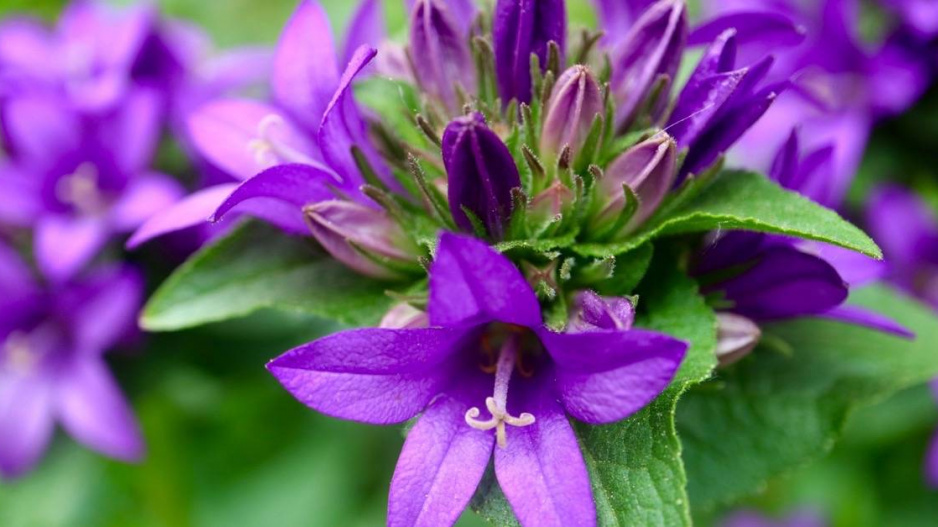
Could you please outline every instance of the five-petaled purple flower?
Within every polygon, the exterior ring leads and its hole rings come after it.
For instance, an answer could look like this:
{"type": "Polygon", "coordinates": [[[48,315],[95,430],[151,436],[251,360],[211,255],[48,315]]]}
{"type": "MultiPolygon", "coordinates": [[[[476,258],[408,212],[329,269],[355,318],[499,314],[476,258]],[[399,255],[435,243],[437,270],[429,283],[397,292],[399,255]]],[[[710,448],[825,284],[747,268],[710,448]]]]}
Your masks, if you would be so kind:
{"type": "Polygon", "coordinates": [[[400,329],[355,329],[328,336],[288,352],[268,365],[272,373],[300,402],[334,417],[376,424],[400,423],[424,412],[408,435],[391,483],[388,525],[452,525],[475,492],[494,452],[495,476],[523,526],[595,525],[595,514],[589,478],[568,415],[592,425],[622,420],[642,408],[670,384],[688,345],[665,335],[642,330],[627,330],[631,320],[613,323],[616,313],[629,318],[631,311],[611,302],[608,313],[594,305],[580,311],[579,333],[559,333],[545,327],[537,297],[515,265],[479,240],[444,232],[430,271],[429,327],[400,329]]]}
{"type": "Polygon", "coordinates": [[[125,268],[104,268],[91,273],[81,280],[59,285],[45,286],[35,283],[29,269],[9,247],[0,244],[0,439],[0,476],[10,478],[22,475],[34,465],[46,449],[57,421],[79,442],[110,457],[128,461],[138,460],[144,453],[143,440],[132,412],[107,369],[103,354],[136,331],[136,315],[143,292],[143,283],[137,273],[125,268]]]}

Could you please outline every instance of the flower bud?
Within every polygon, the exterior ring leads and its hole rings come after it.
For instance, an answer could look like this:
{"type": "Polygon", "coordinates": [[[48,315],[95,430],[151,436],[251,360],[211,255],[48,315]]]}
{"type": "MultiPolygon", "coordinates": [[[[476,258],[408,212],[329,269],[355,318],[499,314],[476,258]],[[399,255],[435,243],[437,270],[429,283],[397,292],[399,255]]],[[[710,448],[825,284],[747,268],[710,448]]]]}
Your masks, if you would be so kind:
{"type": "Polygon", "coordinates": [[[512,155],[499,136],[487,127],[484,117],[479,112],[453,120],[447,127],[442,138],[442,154],[448,178],[448,194],[451,212],[458,226],[466,232],[474,232],[473,222],[463,209],[468,210],[478,219],[493,238],[502,238],[504,224],[509,220],[512,210],[512,199],[511,190],[520,186],[520,176],[512,155]]]}
{"type": "Polygon", "coordinates": [[[536,54],[539,58],[542,69],[546,67],[549,41],[556,42],[562,54],[565,48],[566,26],[565,4],[563,0],[497,0],[493,22],[494,49],[499,93],[503,103],[507,104],[513,99],[526,103],[532,101],[531,55],[536,54]]]}
{"type": "MultiPolygon", "coordinates": [[[[688,32],[685,4],[683,0],[662,0],[647,9],[632,28],[629,34],[613,52],[612,65],[613,69],[610,85],[617,102],[617,124],[619,129],[626,128],[633,123],[657,83],[664,83],[665,92],[659,95],[664,100],[677,71],[688,32]]],[[[649,108],[655,114],[660,114],[665,107],[662,103],[649,108]]],[[[652,115],[656,121],[661,115],[652,115]]]]}
{"type": "Polygon", "coordinates": [[[631,329],[634,321],[635,311],[632,301],[627,298],[616,297],[612,298],[604,298],[592,291],[582,291],[577,293],[574,299],[574,308],[571,312],[571,316],[568,327],[568,332],[581,332],[601,330],[617,330],[622,331],[631,329]]]}
{"type": "Polygon", "coordinates": [[[572,190],[558,181],[532,199],[528,206],[528,217],[532,225],[541,226],[552,221],[559,217],[573,202],[575,196],[572,190]]]}
{"type": "Polygon", "coordinates": [[[594,217],[593,227],[598,228],[614,224],[627,204],[622,185],[627,185],[635,194],[639,201],[638,209],[625,226],[612,234],[631,231],[646,221],[657,209],[668,192],[672,187],[676,177],[677,150],[674,141],[666,133],[662,132],[631,148],[618,157],[609,167],[599,185],[599,213],[594,217]]]}
{"type": "Polygon", "coordinates": [[[411,16],[410,43],[410,50],[415,77],[426,92],[442,101],[449,110],[455,112],[459,110],[455,85],[458,84],[467,91],[472,91],[475,87],[474,66],[470,50],[468,37],[458,26],[447,6],[439,0],[417,0],[411,16]]]}
{"type": "Polygon", "coordinates": [[[723,312],[717,314],[718,328],[718,339],[716,351],[717,358],[721,366],[727,366],[740,360],[749,354],[757,345],[761,337],[761,331],[757,324],[748,318],[733,313],[723,312]]]}
{"type": "Polygon", "coordinates": [[[392,307],[381,320],[379,327],[387,329],[412,329],[429,327],[429,318],[427,313],[412,306],[406,303],[399,303],[392,307]]]}
{"type": "Polygon", "coordinates": [[[589,134],[596,116],[603,114],[603,101],[600,88],[596,80],[586,66],[576,65],[566,70],[560,77],[555,86],[547,106],[541,138],[541,152],[556,153],[569,144],[575,154],[581,149],[589,134]]]}
{"type": "Polygon", "coordinates": [[[420,250],[406,235],[398,224],[393,221],[384,211],[353,202],[340,200],[329,200],[308,205],[304,210],[313,236],[335,258],[361,274],[382,279],[394,279],[419,268],[418,261],[420,250]]]}

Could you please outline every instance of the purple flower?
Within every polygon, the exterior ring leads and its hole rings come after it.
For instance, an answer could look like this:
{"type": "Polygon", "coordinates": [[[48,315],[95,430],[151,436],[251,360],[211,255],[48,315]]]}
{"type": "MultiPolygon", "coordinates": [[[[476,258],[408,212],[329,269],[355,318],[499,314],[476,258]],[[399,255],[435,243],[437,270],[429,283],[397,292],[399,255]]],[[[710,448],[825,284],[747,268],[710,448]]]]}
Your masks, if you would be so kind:
{"type": "Polygon", "coordinates": [[[532,101],[531,54],[538,56],[542,69],[547,67],[548,48],[549,42],[556,42],[560,51],[562,65],[566,42],[566,19],[565,4],[563,0],[497,0],[494,13],[493,26],[494,49],[499,93],[503,103],[507,105],[513,99],[525,103],[532,101]]]}
{"type": "Polygon", "coordinates": [[[810,510],[796,511],[785,518],[774,520],[756,511],[742,510],[731,515],[722,522],[721,527],[825,527],[829,524],[817,513],[810,510]]]}
{"type": "Polygon", "coordinates": [[[65,281],[82,269],[114,235],[131,232],[154,214],[175,202],[183,194],[180,186],[170,177],[150,171],[148,167],[159,132],[159,102],[149,92],[138,90],[129,93],[127,99],[107,113],[91,116],[77,112],[64,101],[53,95],[21,95],[8,99],[3,106],[4,127],[13,156],[10,163],[0,171],[0,222],[35,229],[34,247],[37,263],[44,274],[53,281],[65,281]]]}
{"type": "Polygon", "coordinates": [[[545,116],[540,145],[542,152],[553,154],[560,152],[565,146],[570,146],[574,155],[579,152],[587,138],[597,116],[602,117],[604,112],[604,103],[601,89],[587,66],[577,65],[565,71],[558,79],[544,112],[545,116]]]}
{"type": "Polygon", "coordinates": [[[575,297],[568,327],[569,332],[583,332],[598,329],[627,331],[631,329],[635,319],[635,308],[633,302],[626,298],[604,298],[591,291],[580,291],[575,297]]]}
{"type": "Polygon", "coordinates": [[[681,149],[689,149],[681,169],[682,175],[699,174],[708,168],[736,142],[767,110],[786,83],[777,83],[762,87],[762,83],[772,64],[772,56],[767,56],[750,67],[736,68],[736,41],[735,30],[730,29],[721,34],[707,49],[678,98],[667,127],[681,149]]]}
{"type": "MultiPolygon", "coordinates": [[[[154,218],[135,233],[129,243],[132,248],[161,235],[203,224],[213,215],[219,219],[232,209],[264,219],[289,233],[304,234],[308,233],[301,208],[311,202],[337,197],[327,186],[359,200],[364,199],[357,190],[365,181],[352,154],[352,146],[358,147],[370,164],[390,186],[395,187],[388,168],[378,155],[367,135],[366,124],[351,94],[352,83],[374,58],[376,50],[365,45],[348,52],[351,57],[344,72],[340,71],[328,19],[320,5],[314,0],[303,0],[282,34],[275,53],[271,83],[272,101],[268,103],[240,98],[220,98],[202,106],[188,118],[189,135],[200,155],[227,173],[234,182],[202,189],[154,218]],[[299,194],[283,191],[298,186],[308,187],[299,194]],[[298,168],[281,170],[284,165],[303,166],[298,168]],[[297,202],[300,196],[315,200],[297,202]]],[[[365,0],[352,20],[347,46],[369,40],[365,30],[375,25],[379,12],[374,0],[365,0]]]]}
{"type": "MultiPolygon", "coordinates": [[[[927,482],[933,487],[938,488],[938,432],[936,432],[935,436],[931,443],[927,456],[926,463],[926,474],[927,482]]],[[[938,400],[938,379],[931,381],[931,388],[937,402],[938,400]]]]}
{"type": "Polygon", "coordinates": [[[624,129],[632,124],[657,83],[664,84],[655,107],[645,109],[652,112],[654,122],[666,106],[667,98],[681,59],[687,34],[686,6],[682,0],[660,0],[643,13],[632,27],[626,38],[612,50],[612,76],[609,83],[617,101],[616,116],[618,129],[624,129]]]}
{"type": "Polygon", "coordinates": [[[656,0],[593,0],[600,14],[599,19],[605,34],[604,37],[613,47],[628,35],[623,29],[633,27],[638,19],[644,11],[654,4],[656,0]]]}
{"type": "Polygon", "coordinates": [[[878,188],[871,197],[867,213],[867,224],[870,234],[883,249],[888,267],[887,277],[890,281],[909,293],[923,300],[938,311],[938,218],[925,202],[913,193],[898,186],[891,185],[878,188]]]}
{"type": "Polygon", "coordinates": [[[467,92],[475,92],[474,64],[469,47],[469,36],[453,18],[454,14],[449,11],[443,0],[417,0],[411,15],[410,48],[415,76],[423,89],[431,95],[441,100],[451,113],[458,113],[459,109],[456,88],[457,84],[467,92]]]}
{"type": "Polygon", "coordinates": [[[536,295],[514,264],[478,240],[451,234],[442,234],[430,272],[429,329],[362,329],[345,331],[296,348],[270,363],[269,369],[294,396],[312,408],[335,417],[375,424],[401,423],[423,412],[408,436],[391,483],[388,525],[449,525],[455,522],[475,491],[493,454],[496,476],[521,525],[595,525],[595,512],[586,467],[567,415],[594,425],[624,419],[650,402],[669,384],[686,351],[686,344],[666,336],[642,330],[596,329],[580,333],[557,333],[545,328],[536,295]]]}
{"type": "Polygon", "coordinates": [[[55,423],[59,422],[71,436],[88,447],[116,459],[134,461],[143,456],[144,445],[131,409],[108,371],[102,355],[136,329],[136,317],[143,291],[142,279],[129,269],[114,268],[96,271],[80,281],[45,288],[35,283],[27,267],[9,247],[0,245],[0,438],[0,476],[11,478],[24,474],[37,463],[51,439],[55,423]]]}
{"type": "Polygon", "coordinates": [[[474,225],[467,212],[472,213],[491,236],[497,239],[501,238],[506,223],[512,212],[512,190],[521,186],[520,176],[512,155],[499,136],[489,129],[481,113],[474,114],[456,119],[447,126],[442,141],[442,154],[447,173],[449,201],[452,214],[458,226],[469,233],[474,231],[474,225]]]}

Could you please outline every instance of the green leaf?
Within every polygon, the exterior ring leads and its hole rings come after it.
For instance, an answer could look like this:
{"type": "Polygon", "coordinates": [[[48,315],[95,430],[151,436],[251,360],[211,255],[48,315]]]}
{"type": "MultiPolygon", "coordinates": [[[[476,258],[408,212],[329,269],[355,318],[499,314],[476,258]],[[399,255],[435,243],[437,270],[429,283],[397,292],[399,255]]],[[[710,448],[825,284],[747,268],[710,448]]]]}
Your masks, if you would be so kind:
{"type": "Polygon", "coordinates": [[[627,240],[618,242],[581,244],[573,249],[585,256],[605,256],[625,253],[638,247],[651,239],[663,236],[715,230],[747,230],[780,234],[830,243],[880,259],[883,253],[865,233],[842,218],[835,212],[820,206],[797,194],[783,189],[759,173],[740,171],[724,171],[711,180],[704,179],[688,185],[675,197],[664,205],[649,221],[627,240]]]}
{"type": "Polygon", "coordinates": [[[854,409],[880,400],[902,389],[922,383],[938,374],[938,357],[934,347],[938,337],[938,324],[933,313],[923,306],[882,286],[857,292],[852,300],[855,304],[882,309],[918,334],[917,340],[910,342],[863,328],[813,319],[774,325],[766,330],[774,337],[782,339],[791,346],[791,355],[762,347],[753,356],[730,368],[720,371],[716,380],[686,394],[678,408],[678,422],[689,479],[689,490],[694,506],[704,512],[760,490],[772,478],[815,460],[827,452],[838,438],[845,421],[854,409]]]}
{"type": "MultiPolygon", "coordinates": [[[[708,377],[715,361],[716,329],[715,316],[698,292],[696,283],[676,268],[668,251],[662,251],[651,265],[652,271],[639,289],[641,316],[637,325],[665,332],[688,341],[691,347],[675,383],[651,404],[630,418],[618,423],[601,426],[574,423],[591,477],[599,522],[603,526],[650,526],[677,527],[690,525],[690,508],[685,489],[686,479],[681,457],[681,448],[675,431],[674,412],[676,401],[688,384],[708,377]]],[[[488,477],[473,500],[473,508],[496,525],[516,525],[510,509],[493,478],[488,477]]]]}
{"type": "Polygon", "coordinates": [[[243,316],[265,308],[272,308],[311,314],[353,325],[363,325],[376,323],[392,302],[384,292],[394,284],[373,280],[355,273],[319,250],[302,238],[289,236],[259,223],[247,223],[194,255],[169,278],[150,299],[141,317],[141,326],[150,331],[172,331],[243,316]]]}

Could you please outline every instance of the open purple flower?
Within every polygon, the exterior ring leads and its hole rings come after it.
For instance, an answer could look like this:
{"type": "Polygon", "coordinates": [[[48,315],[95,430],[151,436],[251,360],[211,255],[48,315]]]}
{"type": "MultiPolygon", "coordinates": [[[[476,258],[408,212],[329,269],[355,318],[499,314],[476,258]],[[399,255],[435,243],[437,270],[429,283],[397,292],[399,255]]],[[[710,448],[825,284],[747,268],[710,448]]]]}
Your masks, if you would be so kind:
{"type": "Polygon", "coordinates": [[[65,101],[54,95],[22,95],[8,99],[3,106],[3,121],[12,157],[8,165],[0,169],[0,223],[35,229],[35,255],[40,268],[47,277],[55,281],[67,280],[85,266],[114,235],[131,232],[154,214],[175,202],[183,194],[180,186],[171,178],[148,169],[159,131],[159,102],[147,92],[138,90],[130,93],[127,99],[110,111],[92,116],[77,112],[65,101]]]}
{"type": "Polygon", "coordinates": [[[10,478],[22,475],[37,463],[51,439],[55,423],[59,422],[71,436],[88,447],[116,459],[135,461],[143,455],[144,447],[140,432],[132,412],[108,370],[103,357],[104,353],[136,330],[136,317],[143,291],[142,281],[136,273],[124,268],[98,270],[80,281],[47,288],[35,283],[26,265],[6,246],[0,245],[0,438],[0,476],[10,478]]]}
{"type": "Polygon", "coordinates": [[[557,333],[545,327],[536,295],[514,264],[478,240],[443,233],[430,271],[429,328],[348,330],[298,347],[270,363],[269,370],[299,401],[330,416],[375,424],[401,423],[423,412],[407,438],[391,484],[388,525],[449,525],[454,523],[471,498],[493,454],[496,477],[522,525],[595,525],[595,513],[587,470],[567,415],[591,424],[608,423],[624,419],[650,402],[670,383],[686,351],[687,344],[667,336],[643,330],[595,329],[579,333],[557,333]]]}
{"type": "MultiPolygon", "coordinates": [[[[352,83],[374,58],[377,50],[364,44],[346,51],[348,66],[341,72],[328,18],[316,0],[303,0],[284,30],[275,52],[271,82],[272,102],[226,97],[206,103],[189,117],[189,134],[199,155],[229,175],[233,182],[209,187],[194,193],[174,207],[155,217],[134,234],[129,244],[132,248],[163,234],[205,224],[214,213],[219,218],[232,209],[259,217],[290,233],[307,234],[301,203],[296,207],[296,195],[284,197],[283,188],[296,184],[300,170],[307,179],[305,197],[314,192],[318,200],[337,197],[330,187],[360,200],[358,189],[364,181],[352,152],[352,146],[359,148],[373,169],[395,187],[387,167],[377,154],[367,134],[367,128],[351,92],[352,83]],[[299,171],[289,171],[288,182],[276,168],[288,164],[303,166],[299,171]]],[[[384,35],[369,35],[367,28],[377,25],[380,15],[375,0],[365,0],[352,22],[346,46],[367,43],[384,35]]]]}

